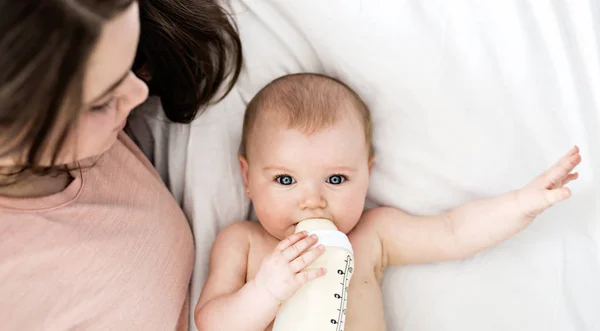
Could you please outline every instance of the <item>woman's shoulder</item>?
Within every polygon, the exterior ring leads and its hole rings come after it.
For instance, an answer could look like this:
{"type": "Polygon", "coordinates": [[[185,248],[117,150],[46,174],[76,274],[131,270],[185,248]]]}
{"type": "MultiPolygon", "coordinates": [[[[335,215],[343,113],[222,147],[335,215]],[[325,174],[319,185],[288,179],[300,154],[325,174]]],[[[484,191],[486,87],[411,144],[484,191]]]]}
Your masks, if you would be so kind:
{"type": "Polygon", "coordinates": [[[134,142],[125,132],[120,132],[118,138],[118,143],[122,144],[129,153],[131,154],[142,163],[144,167],[151,171],[155,176],[159,177],[158,173],[146,156],[142,151],[134,142]]]}

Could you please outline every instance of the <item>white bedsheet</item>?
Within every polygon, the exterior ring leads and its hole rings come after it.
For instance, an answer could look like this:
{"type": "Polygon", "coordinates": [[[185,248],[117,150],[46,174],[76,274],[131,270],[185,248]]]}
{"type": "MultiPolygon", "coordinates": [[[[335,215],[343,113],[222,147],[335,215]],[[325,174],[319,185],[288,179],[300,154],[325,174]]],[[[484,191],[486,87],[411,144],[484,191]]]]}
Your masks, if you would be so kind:
{"type": "Polygon", "coordinates": [[[152,133],[145,147],[190,218],[196,236],[197,252],[191,295],[192,311],[206,276],[209,250],[218,230],[231,222],[248,217],[249,205],[244,197],[236,161],[244,105],[260,87],[282,74],[303,71],[323,72],[344,80],[366,99],[372,110],[377,160],[369,193],[369,205],[392,205],[417,214],[436,214],[469,200],[487,197],[522,186],[576,143],[582,150],[583,161],[579,168],[581,178],[572,185],[573,197],[542,215],[530,228],[501,245],[463,261],[388,269],[383,286],[389,330],[423,331],[486,330],[600,331],[600,195],[600,4],[594,0],[416,1],[386,0],[236,0],[231,7],[240,27],[245,55],[245,69],[233,92],[221,103],[211,108],[190,126],[169,125],[151,114],[157,107],[155,99],[131,117],[134,124],[145,120],[152,133]]]}

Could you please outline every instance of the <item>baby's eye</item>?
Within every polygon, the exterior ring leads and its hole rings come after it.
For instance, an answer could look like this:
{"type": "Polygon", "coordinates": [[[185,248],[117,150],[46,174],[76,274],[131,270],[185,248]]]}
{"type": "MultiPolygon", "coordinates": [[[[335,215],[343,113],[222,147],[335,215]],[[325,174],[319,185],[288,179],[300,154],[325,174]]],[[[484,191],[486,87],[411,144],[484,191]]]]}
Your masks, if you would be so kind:
{"type": "Polygon", "coordinates": [[[295,183],[295,181],[292,176],[286,175],[277,175],[275,178],[276,181],[280,184],[286,186],[291,185],[295,183]]]}
{"type": "Polygon", "coordinates": [[[342,183],[348,179],[343,175],[336,174],[331,176],[327,179],[327,183],[335,185],[338,185],[342,183]]]}

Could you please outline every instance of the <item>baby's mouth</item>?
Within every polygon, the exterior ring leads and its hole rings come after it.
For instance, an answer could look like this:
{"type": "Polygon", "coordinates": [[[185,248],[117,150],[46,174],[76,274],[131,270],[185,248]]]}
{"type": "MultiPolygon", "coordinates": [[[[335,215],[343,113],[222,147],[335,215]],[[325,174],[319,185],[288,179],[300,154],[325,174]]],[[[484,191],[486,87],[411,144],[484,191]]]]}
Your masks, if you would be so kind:
{"type": "Polygon", "coordinates": [[[300,222],[302,222],[306,220],[313,219],[324,219],[329,220],[333,222],[333,219],[328,217],[320,216],[312,216],[310,217],[304,218],[298,221],[293,223],[292,226],[294,228],[296,228],[300,222]]]}

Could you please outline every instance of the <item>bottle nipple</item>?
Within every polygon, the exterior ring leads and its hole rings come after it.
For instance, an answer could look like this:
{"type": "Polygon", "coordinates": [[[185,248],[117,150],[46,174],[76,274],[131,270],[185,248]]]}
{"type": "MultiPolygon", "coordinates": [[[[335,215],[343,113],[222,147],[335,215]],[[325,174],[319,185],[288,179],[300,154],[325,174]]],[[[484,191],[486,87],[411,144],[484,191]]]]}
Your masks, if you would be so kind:
{"type": "Polygon", "coordinates": [[[306,231],[311,232],[315,230],[332,230],[336,231],[338,230],[334,223],[330,220],[322,218],[315,218],[311,219],[307,219],[302,221],[298,223],[295,229],[295,234],[302,231],[306,231]]]}
{"type": "Polygon", "coordinates": [[[320,244],[324,245],[326,247],[337,247],[342,248],[352,253],[353,251],[351,244],[347,236],[343,233],[339,231],[333,222],[327,219],[316,218],[314,219],[307,219],[298,223],[295,230],[296,233],[303,231],[307,231],[309,235],[313,234],[317,235],[318,241],[315,245],[320,244]]]}

